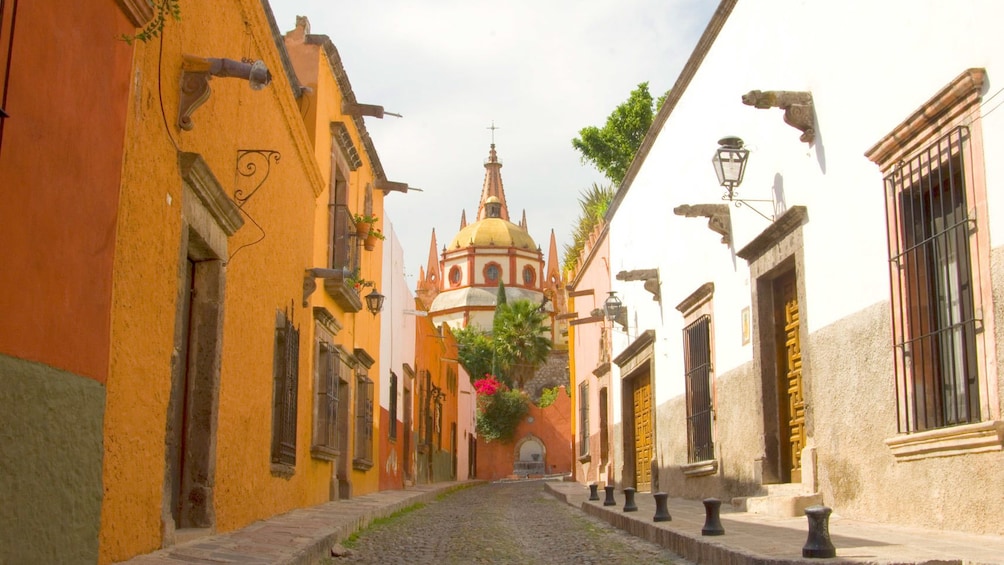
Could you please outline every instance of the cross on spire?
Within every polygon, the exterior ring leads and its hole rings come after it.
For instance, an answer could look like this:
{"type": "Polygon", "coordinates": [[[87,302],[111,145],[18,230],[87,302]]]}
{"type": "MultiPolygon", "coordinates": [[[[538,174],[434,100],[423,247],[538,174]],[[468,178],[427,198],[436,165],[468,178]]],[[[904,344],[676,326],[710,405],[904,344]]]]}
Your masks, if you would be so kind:
{"type": "Polygon", "coordinates": [[[500,129],[502,129],[496,126],[495,127],[494,120],[492,120],[491,126],[485,128],[491,130],[491,135],[492,145],[494,146],[495,142],[494,140],[494,136],[495,130],[500,129]]]}

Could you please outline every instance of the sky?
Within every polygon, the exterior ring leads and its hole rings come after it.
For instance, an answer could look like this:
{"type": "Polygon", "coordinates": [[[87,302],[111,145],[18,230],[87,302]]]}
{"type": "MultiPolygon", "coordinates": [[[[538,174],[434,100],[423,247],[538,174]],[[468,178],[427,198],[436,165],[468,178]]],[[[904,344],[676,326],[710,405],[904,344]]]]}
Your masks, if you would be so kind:
{"type": "Polygon", "coordinates": [[[717,0],[434,0],[270,0],[280,31],[294,29],[296,15],[307,16],[311,33],[327,35],[336,46],[358,102],[379,105],[404,117],[363,118],[389,181],[405,182],[416,191],[390,193],[385,200],[385,213],[403,246],[407,284],[414,290],[419,268],[427,265],[433,227],[440,251],[459,230],[462,209],[470,222],[476,215],[493,133],[511,221],[518,223],[525,209],[529,233],[546,254],[553,229],[561,259],[579,213],[578,196],[593,184],[610,182],[590,164],[584,163],[570,142],[584,126],[603,126],[608,115],[643,81],[655,98],[672,86],[717,6],[717,0]]]}

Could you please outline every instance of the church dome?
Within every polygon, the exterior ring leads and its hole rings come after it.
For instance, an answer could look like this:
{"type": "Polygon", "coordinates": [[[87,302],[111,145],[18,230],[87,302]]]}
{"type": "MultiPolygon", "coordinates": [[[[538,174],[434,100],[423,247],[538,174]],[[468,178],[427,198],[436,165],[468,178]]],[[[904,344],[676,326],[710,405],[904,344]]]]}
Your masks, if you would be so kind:
{"type": "Polygon", "coordinates": [[[503,247],[513,247],[518,249],[535,250],[537,245],[529,234],[519,226],[500,218],[486,218],[469,225],[460,230],[448,246],[447,250],[469,247],[485,247],[490,246],[503,247]]]}

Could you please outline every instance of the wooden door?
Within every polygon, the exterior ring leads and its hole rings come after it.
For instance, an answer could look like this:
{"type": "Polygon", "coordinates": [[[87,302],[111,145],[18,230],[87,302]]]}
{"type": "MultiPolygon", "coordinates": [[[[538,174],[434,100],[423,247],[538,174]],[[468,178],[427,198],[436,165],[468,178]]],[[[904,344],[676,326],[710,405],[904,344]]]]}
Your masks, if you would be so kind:
{"type": "Polygon", "coordinates": [[[650,462],[652,458],[652,432],[651,409],[651,379],[648,373],[633,379],[633,411],[635,446],[635,485],[638,492],[651,490],[651,471],[650,462]]]}
{"type": "Polygon", "coordinates": [[[803,393],[802,366],[799,334],[800,322],[795,273],[792,271],[776,280],[774,286],[779,404],[779,424],[781,444],[781,468],[782,480],[789,482],[801,482],[801,452],[806,442],[805,431],[805,406],[803,393]]]}

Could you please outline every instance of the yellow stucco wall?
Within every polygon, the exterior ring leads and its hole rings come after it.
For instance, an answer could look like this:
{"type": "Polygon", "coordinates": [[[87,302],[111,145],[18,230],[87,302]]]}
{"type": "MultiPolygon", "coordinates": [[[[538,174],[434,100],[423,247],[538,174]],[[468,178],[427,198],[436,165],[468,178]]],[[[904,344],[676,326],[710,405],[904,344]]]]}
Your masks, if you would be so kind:
{"type": "MultiPolygon", "coordinates": [[[[303,45],[299,38],[290,32],[288,42],[292,61],[303,84],[311,89],[302,104],[307,110],[305,120],[310,136],[314,141],[314,155],[324,181],[322,193],[316,199],[314,223],[312,266],[328,267],[328,205],[330,201],[332,141],[329,124],[337,121],[345,124],[362,163],[358,169],[348,173],[348,206],[353,213],[364,214],[367,187],[371,188],[372,214],[379,218],[373,227],[383,229],[384,215],[383,192],[372,188],[376,181],[372,158],[365,150],[363,139],[352,117],[342,113],[343,95],[332,72],[333,63],[318,44],[303,45]]],[[[381,316],[374,316],[364,308],[358,312],[345,312],[320,286],[311,297],[311,305],[324,307],[338,319],[343,328],[333,340],[350,352],[357,348],[365,350],[375,360],[367,373],[373,384],[374,415],[373,431],[370,436],[372,459],[376,462],[380,432],[380,421],[377,414],[381,368],[379,361],[381,316]]],[[[366,281],[382,281],[382,255],[385,241],[378,240],[372,252],[360,248],[360,274],[366,281]]],[[[351,479],[353,496],[376,491],[379,487],[379,469],[375,466],[365,471],[352,470],[351,479]]],[[[345,439],[343,456],[355,454],[355,413],[349,414],[349,425],[352,430],[345,439]]],[[[361,295],[369,293],[373,288],[363,288],[361,295]]],[[[355,402],[349,402],[350,410],[355,411],[355,402]]],[[[330,472],[330,463],[324,463],[325,468],[330,472]]],[[[355,379],[350,379],[351,386],[355,387],[355,379]]]]}
{"type": "Polygon", "coordinates": [[[161,38],[136,46],[126,140],[114,269],[110,362],[105,420],[104,497],[99,538],[100,563],[109,563],[161,547],[165,477],[165,430],[170,389],[181,250],[183,193],[177,151],[200,153],[228,195],[244,185],[235,172],[239,149],[277,150],[282,158],[272,164],[267,180],[242,209],[244,224],[228,241],[215,459],[215,530],[228,531],[293,508],[327,501],[330,465],[310,459],[312,372],[310,338],[313,324],[309,308],[302,307],[303,271],[312,265],[316,198],[324,184],[259,1],[235,0],[211,4],[181,0],[182,21],[168,21],[161,38]],[[273,476],[270,466],[275,311],[287,310],[301,332],[298,391],[297,462],[292,478],[273,476]],[[210,98],[193,113],[194,129],[182,132],[176,124],[183,53],[206,57],[263,59],[274,80],[262,91],[252,91],[243,79],[213,78],[210,98]]]}

